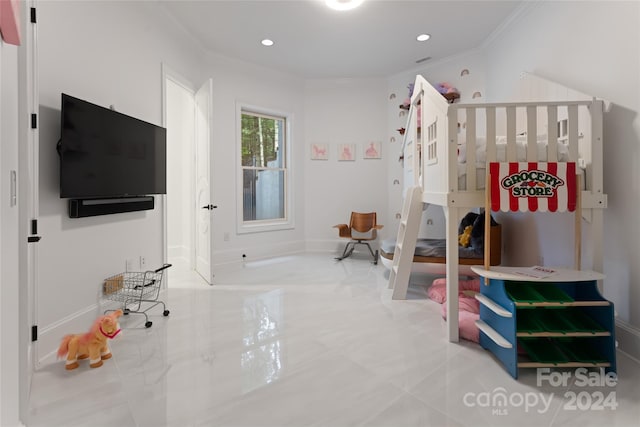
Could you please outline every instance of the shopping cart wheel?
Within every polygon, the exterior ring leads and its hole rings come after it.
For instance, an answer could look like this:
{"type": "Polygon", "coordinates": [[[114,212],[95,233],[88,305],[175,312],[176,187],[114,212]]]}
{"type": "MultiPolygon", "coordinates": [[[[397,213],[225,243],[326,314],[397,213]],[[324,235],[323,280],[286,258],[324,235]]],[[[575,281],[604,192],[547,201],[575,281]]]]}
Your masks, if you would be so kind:
{"type": "Polygon", "coordinates": [[[123,311],[123,315],[128,315],[130,313],[130,309],[124,309],[123,311]]]}
{"type": "Polygon", "coordinates": [[[171,313],[170,312],[169,310],[164,310],[163,315],[164,316],[166,317],[167,316],[171,313]]]}
{"type": "Polygon", "coordinates": [[[150,328],[152,325],[152,321],[148,321],[145,323],[145,327],[147,328],[150,328]]]}

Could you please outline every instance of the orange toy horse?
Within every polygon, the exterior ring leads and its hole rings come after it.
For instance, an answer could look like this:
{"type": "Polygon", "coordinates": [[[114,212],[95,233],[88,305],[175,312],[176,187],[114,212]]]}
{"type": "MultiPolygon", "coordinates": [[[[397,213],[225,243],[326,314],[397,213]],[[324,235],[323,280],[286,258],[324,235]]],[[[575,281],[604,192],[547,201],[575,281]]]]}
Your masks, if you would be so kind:
{"type": "Polygon", "coordinates": [[[57,353],[58,358],[63,358],[66,354],[66,369],[71,370],[76,369],[79,365],[77,360],[90,358],[90,368],[96,368],[102,366],[104,360],[111,358],[112,355],[107,345],[107,339],[113,339],[121,330],[118,323],[118,318],[123,314],[122,310],[116,310],[112,314],[100,316],[93,324],[89,332],[84,334],[68,335],[64,337],[57,353]]]}

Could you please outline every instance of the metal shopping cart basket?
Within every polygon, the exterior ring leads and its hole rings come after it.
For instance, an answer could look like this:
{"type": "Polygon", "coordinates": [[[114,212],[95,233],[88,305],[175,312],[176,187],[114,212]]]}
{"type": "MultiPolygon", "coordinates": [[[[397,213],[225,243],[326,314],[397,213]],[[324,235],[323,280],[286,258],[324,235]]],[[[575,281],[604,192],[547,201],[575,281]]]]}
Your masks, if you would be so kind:
{"type": "MultiPolygon", "coordinates": [[[[168,316],[170,312],[167,310],[164,302],[158,299],[161,286],[165,270],[171,266],[171,264],[164,264],[162,267],[154,271],[136,272],[124,272],[110,277],[105,280],[103,287],[103,294],[106,299],[122,303],[123,314],[127,315],[131,313],[142,314],[145,316],[145,327],[149,328],[153,325],[146,313],[150,309],[160,304],[163,306],[163,316],[168,316]],[[145,308],[142,311],[143,303],[145,308]]],[[[105,310],[106,313],[114,310],[105,310]]]]}

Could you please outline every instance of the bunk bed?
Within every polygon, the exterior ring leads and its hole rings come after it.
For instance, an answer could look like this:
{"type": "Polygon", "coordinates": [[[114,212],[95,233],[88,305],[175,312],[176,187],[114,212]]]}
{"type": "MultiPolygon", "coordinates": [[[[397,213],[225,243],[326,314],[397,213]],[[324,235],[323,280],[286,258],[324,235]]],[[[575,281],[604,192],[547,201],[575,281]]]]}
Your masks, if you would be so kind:
{"type": "MultiPolygon", "coordinates": [[[[405,195],[388,287],[393,289],[393,299],[405,299],[424,204],[443,206],[445,218],[446,255],[444,260],[447,283],[448,335],[451,342],[458,342],[458,290],[459,270],[458,225],[462,217],[471,209],[484,208],[487,198],[487,168],[491,162],[574,162],[580,185],[580,216],[589,223],[589,242],[601,242],[603,235],[603,210],[608,202],[603,190],[603,123],[604,101],[596,99],[538,102],[484,103],[465,104],[449,102],[425,79],[418,74],[415,80],[403,142],[404,176],[405,195]]],[[[602,246],[596,243],[591,249],[590,269],[602,272],[602,246]]]]}

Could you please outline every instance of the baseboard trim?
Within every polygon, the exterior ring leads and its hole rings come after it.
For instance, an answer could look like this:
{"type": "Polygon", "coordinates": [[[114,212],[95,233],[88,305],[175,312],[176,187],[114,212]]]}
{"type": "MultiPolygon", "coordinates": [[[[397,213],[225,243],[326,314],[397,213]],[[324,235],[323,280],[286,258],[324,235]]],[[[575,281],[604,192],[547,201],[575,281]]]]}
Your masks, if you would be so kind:
{"type": "Polygon", "coordinates": [[[293,241],[260,246],[254,246],[243,248],[239,248],[222,251],[216,251],[213,255],[214,262],[213,267],[219,267],[237,264],[241,264],[244,262],[253,261],[282,256],[286,256],[305,252],[305,246],[303,241],[293,241]]]}
{"type": "MultiPolygon", "coordinates": [[[[321,240],[309,240],[305,241],[305,251],[310,252],[328,252],[335,253],[339,255],[343,250],[345,246],[349,241],[349,239],[327,239],[321,240]]],[[[373,250],[379,249],[380,241],[375,241],[369,242],[371,245],[373,250]]],[[[366,248],[364,250],[366,253],[366,248]]]]}
{"type": "Polygon", "coordinates": [[[618,350],[624,353],[640,363],[640,329],[639,329],[628,323],[621,320],[616,320],[616,339],[618,343],[618,350]]]}

